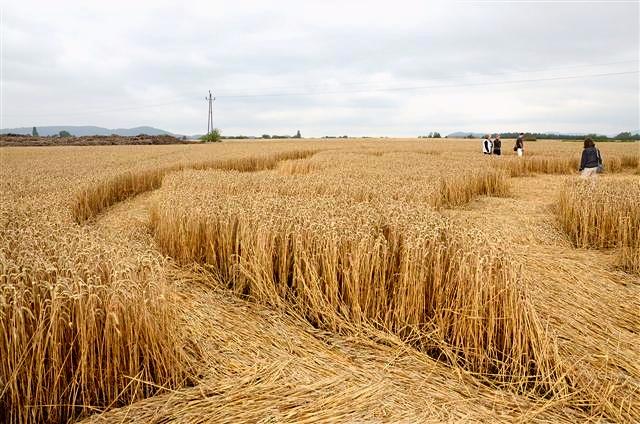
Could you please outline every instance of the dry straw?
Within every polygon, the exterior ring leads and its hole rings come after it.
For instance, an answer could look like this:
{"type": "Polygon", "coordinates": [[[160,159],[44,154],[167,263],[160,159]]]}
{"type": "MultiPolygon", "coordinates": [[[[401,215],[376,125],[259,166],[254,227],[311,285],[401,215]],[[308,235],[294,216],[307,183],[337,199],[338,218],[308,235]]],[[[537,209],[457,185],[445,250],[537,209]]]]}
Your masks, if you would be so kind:
{"type": "Polygon", "coordinates": [[[208,161],[197,161],[158,168],[134,171],[128,171],[96,185],[92,185],[77,192],[76,197],[72,205],[72,214],[77,223],[81,223],[96,216],[106,208],[133,196],[159,188],[165,175],[174,172],[186,169],[211,169],[234,170],[245,172],[253,172],[266,169],[272,169],[281,161],[303,158],[313,155],[316,150],[296,150],[278,153],[256,156],[208,161]]]}
{"type": "Polygon", "coordinates": [[[178,305],[194,337],[208,346],[203,363],[208,364],[208,372],[197,387],[181,389],[140,401],[130,406],[90,417],[88,421],[96,423],[127,422],[225,422],[332,423],[377,422],[435,423],[448,422],[536,422],[572,423],[585,421],[594,415],[590,410],[570,407],[576,403],[562,398],[554,400],[522,396],[485,384],[478,384],[460,368],[447,366],[431,359],[387,332],[352,326],[341,335],[316,330],[288,308],[286,313],[251,302],[243,301],[216,287],[209,274],[190,270],[177,278],[188,297],[178,305]]]}
{"type": "Polygon", "coordinates": [[[506,158],[498,162],[494,162],[494,166],[507,170],[512,177],[528,176],[536,173],[551,174],[568,174],[574,172],[578,167],[578,163],[577,159],[562,156],[558,157],[554,156],[531,156],[533,157],[515,158],[506,158]]]}
{"type": "MultiPolygon", "coordinates": [[[[266,143],[223,143],[217,146],[3,149],[0,187],[0,422],[64,422],[115,407],[134,403],[119,418],[203,420],[208,416],[260,419],[347,421],[366,420],[418,422],[435,416],[441,420],[507,420],[576,421],[595,419],[637,421],[637,360],[633,349],[638,319],[630,312],[638,299],[629,275],[611,269],[605,281],[624,289],[625,298],[605,297],[596,284],[569,306],[557,295],[587,267],[570,264],[541,258],[522,281],[518,259],[506,251],[511,245],[444,220],[430,209],[462,205],[479,195],[504,195],[510,183],[493,165],[503,166],[510,175],[576,172],[579,149],[566,143],[530,143],[524,161],[497,160],[468,165],[478,145],[460,140],[437,142],[350,140],[348,146],[342,142],[266,143]],[[220,309],[229,293],[210,298],[211,286],[185,300],[193,285],[173,286],[172,261],[162,257],[146,228],[145,202],[157,200],[152,227],[161,248],[186,264],[195,261],[208,267],[203,279],[210,285],[223,282],[242,296],[270,306],[275,320],[267,331],[260,314],[244,305],[225,313],[220,309]],[[305,322],[333,331],[332,335],[297,324],[284,328],[282,311],[304,315],[305,322]],[[604,326],[599,319],[599,293],[615,311],[604,326]],[[160,191],[99,215],[116,203],[160,187],[160,191]],[[581,375],[564,364],[584,355],[588,366],[581,375]],[[149,395],[150,415],[135,415],[137,402],[149,395]],[[560,359],[549,326],[562,337],[560,359]],[[419,414],[397,413],[428,404],[419,414]],[[212,379],[204,382],[195,378],[205,370],[212,379]],[[294,348],[299,332],[307,334],[294,348]],[[92,180],[77,194],[75,187],[92,180]],[[557,284],[544,284],[560,274],[557,284]],[[179,389],[194,382],[198,388],[179,389]],[[332,361],[339,349],[344,357],[332,361]],[[526,398],[513,392],[527,390],[526,398]]],[[[625,203],[624,196],[593,224],[618,241],[611,243],[627,270],[638,270],[637,221],[621,219],[617,228],[610,212],[625,203]]],[[[623,143],[601,145],[609,173],[638,165],[638,157],[623,143]]],[[[606,179],[613,191],[637,196],[630,179],[606,179]]],[[[576,197],[577,204],[603,191],[600,181],[593,192],[576,197]]],[[[575,220],[592,215],[577,211],[575,220]]],[[[190,265],[183,272],[195,279],[190,265]]]]}
{"type": "MultiPolygon", "coordinates": [[[[419,207],[342,202],[337,198],[311,201],[304,197],[283,198],[269,194],[269,187],[278,185],[264,175],[252,176],[232,175],[228,186],[205,187],[198,182],[225,180],[221,173],[184,173],[179,177],[172,178],[163,201],[152,208],[151,223],[158,245],[167,254],[186,264],[194,261],[205,265],[238,294],[272,306],[294,305],[297,311],[318,327],[337,330],[344,320],[354,323],[373,323],[413,342],[424,351],[493,380],[512,383],[521,390],[536,389],[561,393],[568,389],[558,374],[560,362],[550,341],[527,300],[513,262],[503,250],[489,244],[481,234],[466,233],[419,207]],[[250,188],[258,178],[265,181],[262,187],[250,188]],[[237,190],[245,181],[247,190],[237,190]]],[[[451,192],[467,195],[465,188],[451,192]]]]}
{"type": "Polygon", "coordinates": [[[462,205],[467,203],[477,196],[505,196],[509,194],[509,190],[508,175],[502,171],[496,170],[490,168],[471,173],[467,172],[458,176],[441,178],[439,181],[438,195],[434,197],[433,203],[435,207],[453,207],[462,205]]]}
{"type": "MultiPolygon", "coordinates": [[[[579,162],[578,158],[567,157],[563,155],[558,156],[536,156],[520,158],[505,158],[504,160],[494,161],[492,164],[500,169],[506,169],[511,177],[517,177],[528,176],[536,174],[572,174],[576,173],[579,167],[579,162]]],[[[624,167],[631,167],[638,162],[637,156],[631,155],[625,155],[621,157],[615,156],[604,158],[604,166],[607,173],[618,173],[622,171],[624,167]]]]}
{"type": "Polygon", "coordinates": [[[627,178],[603,179],[588,181],[581,180],[565,185],[560,193],[557,211],[562,226],[577,247],[586,248],[619,248],[619,263],[624,269],[634,272],[638,272],[640,265],[640,181],[636,178],[627,178]]]}
{"type": "MultiPolygon", "coordinates": [[[[176,339],[177,328],[170,305],[175,297],[156,274],[150,284],[139,279],[149,271],[119,271],[98,256],[95,262],[71,263],[62,245],[46,247],[67,257],[56,259],[37,253],[25,262],[4,247],[0,255],[0,323],[3,330],[0,337],[0,421],[16,423],[41,422],[64,422],[74,417],[94,412],[109,405],[124,405],[159,392],[157,386],[139,385],[130,379],[134,377],[166,387],[176,387],[188,383],[194,374],[191,357],[176,339]]],[[[5,247],[23,248],[25,244],[5,232],[2,240],[5,247]]],[[[83,243],[74,243],[76,248],[81,248],[83,243]]]]}

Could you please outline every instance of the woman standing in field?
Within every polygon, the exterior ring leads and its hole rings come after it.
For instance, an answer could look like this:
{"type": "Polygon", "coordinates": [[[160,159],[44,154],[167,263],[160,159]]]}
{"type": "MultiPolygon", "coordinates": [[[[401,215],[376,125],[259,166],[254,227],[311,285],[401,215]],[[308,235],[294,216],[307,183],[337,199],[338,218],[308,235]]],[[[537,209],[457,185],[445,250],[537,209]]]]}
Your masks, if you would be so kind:
{"type": "Polygon", "coordinates": [[[585,138],[579,170],[581,172],[581,176],[585,178],[592,176],[597,177],[597,174],[603,171],[601,154],[595,146],[595,144],[591,138],[585,138]]]}
{"type": "Polygon", "coordinates": [[[496,155],[500,156],[501,154],[501,141],[500,136],[501,135],[497,134],[493,142],[493,154],[496,155]]]}

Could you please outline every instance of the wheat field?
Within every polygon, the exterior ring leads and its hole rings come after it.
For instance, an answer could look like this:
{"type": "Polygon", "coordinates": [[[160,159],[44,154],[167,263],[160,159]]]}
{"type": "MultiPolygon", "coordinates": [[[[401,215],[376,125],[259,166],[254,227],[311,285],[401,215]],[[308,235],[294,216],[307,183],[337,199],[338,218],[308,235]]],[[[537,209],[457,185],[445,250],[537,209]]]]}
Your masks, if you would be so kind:
{"type": "Polygon", "coordinates": [[[599,143],[607,171],[596,179],[582,180],[576,172],[582,143],[553,141],[528,142],[524,159],[507,150],[503,157],[484,157],[478,140],[393,139],[305,140],[229,142],[209,145],[50,147],[5,147],[0,150],[0,421],[9,423],[56,422],[566,422],[640,422],[640,143],[599,143]]]}

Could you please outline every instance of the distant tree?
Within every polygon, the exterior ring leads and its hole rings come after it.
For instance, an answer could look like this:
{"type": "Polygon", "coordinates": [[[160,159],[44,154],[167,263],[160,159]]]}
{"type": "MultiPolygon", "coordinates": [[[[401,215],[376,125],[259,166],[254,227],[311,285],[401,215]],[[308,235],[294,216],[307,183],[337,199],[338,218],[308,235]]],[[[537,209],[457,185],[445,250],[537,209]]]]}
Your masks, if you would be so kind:
{"type": "Polygon", "coordinates": [[[622,140],[640,140],[640,134],[636,133],[637,134],[633,134],[630,132],[622,132],[615,136],[615,139],[622,140]]]}
{"type": "Polygon", "coordinates": [[[473,134],[470,134],[468,135],[464,138],[470,139],[474,139],[475,137],[474,138],[473,134]]]}
{"type": "Polygon", "coordinates": [[[427,137],[428,138],[433,138],[433,132],[430,132],[427,137]]]}
{"type": "Polygon", "coordinates": [[[293,138],[297,138],[299,139],[301,138],[301,134],[299,129],[296,134],[293,138]]]}
{"type": "Polygon", "coordinates": [[[433,138],[441,138],[441,136],[439,132],[434,132],[433,134],[433,138]]]}
{"type": "Polygon", "coordinates": [[[68,131],[65,130],[63,130],[58,133],[59,137],[72,137],[72,133],[71,135],[68,131]]]}
{"type": "Polygon", "coordinates": [[[39,136],[38,132],[36,127],[34,126],[32,129],[32,136],[37,137],[39,136]]]}
{"type": "Polygon", "coordinates": [[[594,140],[600,140],[607,137],[605,137],[601,136],[595,133],[585,134],[584,138],[590,138],[594,140]]]}
{"type": "Polygon", "coordinates": [[[187,138],[184,134],[181,138],[183,141],[187,140],[187,138]]]}
{"type": "Polygon", "coordinates": [[[224,136],[221,138],[226,139],[250,139],[255,138],[257,137],[253,137],[241,135],[236,135],[238,136],[224,136]]]}
{"type": "Polygon", "coordinates": [[[200,140],[204,142],[220,142],[221,140],[221,134],[219,129],[215,128],[209,133],[201,137],[200,136],[200,140]]]}
{"type": "Polygon", "coordinates": [[[271,137],[270,135],[266,134],[262,134],[261,138],[266,139],[270,139],[271,137]]]}

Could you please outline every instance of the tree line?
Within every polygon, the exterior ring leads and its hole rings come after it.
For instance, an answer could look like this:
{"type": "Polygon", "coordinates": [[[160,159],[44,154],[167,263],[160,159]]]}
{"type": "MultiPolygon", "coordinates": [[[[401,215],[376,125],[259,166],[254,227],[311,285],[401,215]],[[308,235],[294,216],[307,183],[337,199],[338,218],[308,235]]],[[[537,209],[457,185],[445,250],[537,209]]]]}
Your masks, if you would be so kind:
{"type": "MultiPolygon", "coordinates": [[[[524,141],[549,140],[578,141],[583,140],[588,137],[596,141],[629,141],[640,140],[640,134],[634,134],[630,132],[622,132],[613,137],[609,137],[605,135],[595,134],[596,133],[578,135],[574,134],[562,134],[540,133],[532,132],[534,133],[524,133],[524,141]]],[[[501,138],[508,139],[514,139],[518,137],[520,133],[516,132],[504,132],[496,134],[500,134],[501,138]]],[[[480,138],[468,133],[468,135],[463,138],[472,139],[480,138]]]]}

